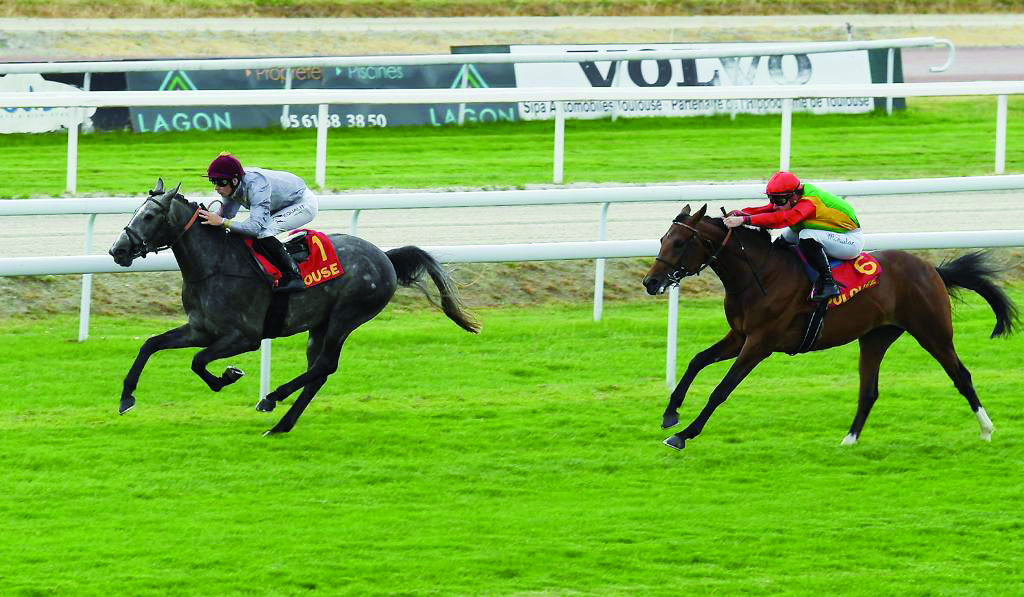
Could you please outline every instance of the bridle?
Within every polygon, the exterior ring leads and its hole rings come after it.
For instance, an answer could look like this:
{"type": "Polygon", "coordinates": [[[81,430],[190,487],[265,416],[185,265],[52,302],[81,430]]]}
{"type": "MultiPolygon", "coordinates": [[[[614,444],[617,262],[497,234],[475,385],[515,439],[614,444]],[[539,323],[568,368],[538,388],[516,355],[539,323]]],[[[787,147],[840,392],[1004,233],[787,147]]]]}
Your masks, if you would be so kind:
{"type": "Polygon", "coordinates": [[[145,258],[147,254],[151,252],[155,253],[170,248],[177,243],[196,221],[202,205],[188,203],[180,194],[172,195],[166,206],[157,199],[158,195],[152,193],[139,208],[140,211],[148,202],[153,201],[158,208],[159,213],[163,216],[169,227],[173,228],[174,224],[171,220],[170,213],[170,201],[179,199],[195,209],[191,217],[174,239],[165,244],[153,246],[139,233],[131,228],[131,221],[124,229],[133,249],[130,255],[132,259],[139,257],[145,258]]]}
{"type": "Polygon", "coordinates": [[[731,238],[733,229],[729,229],[725,237],[715,251],[713,242],[703,237],[698,229],[675,218],[671,224],[685,228],[693,232],[684,245],[679,258],[675,264],[659,256],[655,257],[656,261],[660,262],[671,268],[671,272],[667,275],[668,285],[676,285],[683,278],[700,274],[705,269],[717,262],[719,256],[731,238]],[[683,262],[691,243],[695,240],[709,248],[710,257],[701,262],[697,269],[690,271],[684,267],[683,262]]]}

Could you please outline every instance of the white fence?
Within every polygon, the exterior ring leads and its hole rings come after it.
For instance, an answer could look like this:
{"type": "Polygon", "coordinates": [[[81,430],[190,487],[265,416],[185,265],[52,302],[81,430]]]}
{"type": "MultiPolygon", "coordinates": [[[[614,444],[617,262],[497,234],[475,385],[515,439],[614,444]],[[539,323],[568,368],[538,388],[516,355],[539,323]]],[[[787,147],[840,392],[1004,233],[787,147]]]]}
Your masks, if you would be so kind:
{"type": "MultiPolygon", "coordinates": [[[[334,104],[368,104],[477,103],[539,101],[556,101],[552,179],[557,184],[564,180],[564,101],[651,99],[784,99],[782,110],[782,141],[780,145],[780,169],[789,169],[792,99],[816,97],[887,97],[890,107],[892,98],[914,95],[959,95],[963,93],[932,88],[909,92],[897,84],[846,86],[805,86],[795,89],[765,87],[727,88],[624,89],[620,87],[580,89],[320,90],[290,90],[290,76],[283,90],[44,93],[0,93],[0,108],[62,107],[258,105],[318,105],[315,182],[322,190],[326,185],[326,141],[329,124],[328,106],[334,104]],[[834,95],[821,90],[844,87],[842,94],[834,95]]],[[[892,81],[894,48],[945,45],[949,51],[947,63],[930,69],[935,73],[947,69],[956,53],[950,40],[928,37],[889,40],[749,45],[736,49],[667,50],[565,53],[557,52],[531,54],[475,54],[325,57],[164,61],[0,64],[0,73],[108,72],[172,69],[181,70],[222,70],[228,68],[286,68],[289,76],[292,68],[334,65],[356,66],[538,62],[575,62],[715,58],[769,54],[820,53],[889,48],[887,81],[892,81]]],[[[77,192],[78,123],[68,123],[66,191],[77,192]]],[[[1006,97],[1000,94],[998,120],[1005,144],[1006,97]]],[[[1004,172],[1004,160],[997,133],[995,174],[1004,172]]],[[[1024,92],[1000,89],[969,94],[986,95],[1024,92]]]]}
{"type": "MultiPolygon", "coordinates": [[[[0,108],[29,107],[178,106],[239,105],[318,105],[315,181],[320,188],[326,187],[328,106],[335,104],[495,103],[532,101],[557,102],[554,130],[553,182],[562,183],[564,167],[564,102],[599,100],[649,100],[780,99],[782,103],[779,170],[789,169],[792,128],[793,100],[803,98],[866,97],[997,96],[995,154],[995,173],[1000,174],[1005,171],[1007,96],[1024,94],[1024,81],[990,81],[982,82],[861,84],[853,85],[824,85],[792,87],[759,86],[737,87],[616,88],[480,89],[384,90],[272,90],[177,91],[173,92],[143,91],[4,93],[0,95],[0,108]]],[[[69,125],[67,191],[75,192],[77,176],[77,123],[69,125]]]]}

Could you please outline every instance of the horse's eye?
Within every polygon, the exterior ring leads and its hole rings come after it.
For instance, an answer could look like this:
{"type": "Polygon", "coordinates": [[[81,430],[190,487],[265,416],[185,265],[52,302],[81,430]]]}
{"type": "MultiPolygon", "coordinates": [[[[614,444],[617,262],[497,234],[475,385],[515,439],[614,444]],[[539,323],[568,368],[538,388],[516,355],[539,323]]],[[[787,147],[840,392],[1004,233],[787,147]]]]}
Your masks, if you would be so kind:
{"type": "Polygon", "coordinates": [[[682,249],[687,243],[679,239],[678,239],[673,242],[673,248],[678,249],[682,249]]]}
{"type": "Polygon", "coordinates": [[[143,220],[146,221],[153,219],[154,215],[151,213],[147,213],[143,215],[143,220]]]}

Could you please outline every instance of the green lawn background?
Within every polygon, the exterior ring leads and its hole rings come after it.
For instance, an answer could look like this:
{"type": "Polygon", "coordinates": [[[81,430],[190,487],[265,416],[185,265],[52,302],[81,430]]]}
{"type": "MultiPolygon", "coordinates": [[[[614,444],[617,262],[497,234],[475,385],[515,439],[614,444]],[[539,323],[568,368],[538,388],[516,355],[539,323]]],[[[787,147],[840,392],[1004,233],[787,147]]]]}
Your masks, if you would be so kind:
{"type": "MultiPolygon", "coordinates": [[[[881,397],[857,446],[839,446],[856,409],[856,345],[795,357],[776,355],[755,370],[682,453],[661,446],[660,414],[668,394],[663,382],[666,303],[661,298],[616,305],[596,324],[587,305],[482,310],[483,334],[467,335],[437,312],[389,310],[353,334],[335,373],[290,435],[261,437],[283,412],[256,413],[258,355],[231,360],[251,374],[216,395],[189,371],[190,350],[158,352],[142,375],[136,410],[116,415],[120,382],[144,337],[179,324],[175,318],[95,318],[90,341],[76,344],[74,316],[0,321],[0,367],[10,388],[0,406],[0,516],[5,528],[0,547],[0,595],[65,595],[674,595],[679,593],[899,595],[1016,594],[1021,586],[1024,437],[1020,338],[989,340],[994,318],[980,297],[971,296],[956,308],[957,347],[997,428],[991,444],[978,439],[978,423],[939,366],[910,338],[898,340],[882,365],[881,397]]],[[[690,299],[681,308],[680,364],[725,333],[718,300],[690,299]]],[[[274,342],[274,383],[301,372],[304,342],[299,336],[274,342]]],[[[694,416],[728,365],[719,363],[702,372],[681,412],[684,422],[694,416]]]]}

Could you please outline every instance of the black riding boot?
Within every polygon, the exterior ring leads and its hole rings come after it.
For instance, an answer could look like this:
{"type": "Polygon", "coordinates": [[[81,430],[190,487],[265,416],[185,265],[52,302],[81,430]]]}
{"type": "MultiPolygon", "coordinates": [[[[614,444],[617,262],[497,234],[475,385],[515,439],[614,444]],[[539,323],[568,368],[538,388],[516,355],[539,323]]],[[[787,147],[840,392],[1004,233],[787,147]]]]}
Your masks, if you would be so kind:
{"type": "Polygon", "coordinates": [[[840,294],[840,289],[832,277],[828,257],[822,245],[814,239],[801,239],[799,245],[802,252],[810,265],[818,272],[819,276],[815,283],[811,297],[811,301],[825,301],[840,294]]]}
{"type": "Polygon", "coordinates": [[[275,292],[293,292],[302,290],[306,288],[296,264],[279,240],[272,236],[257,239],[264,254],[283,275],[274,289],[275,292]]]}

